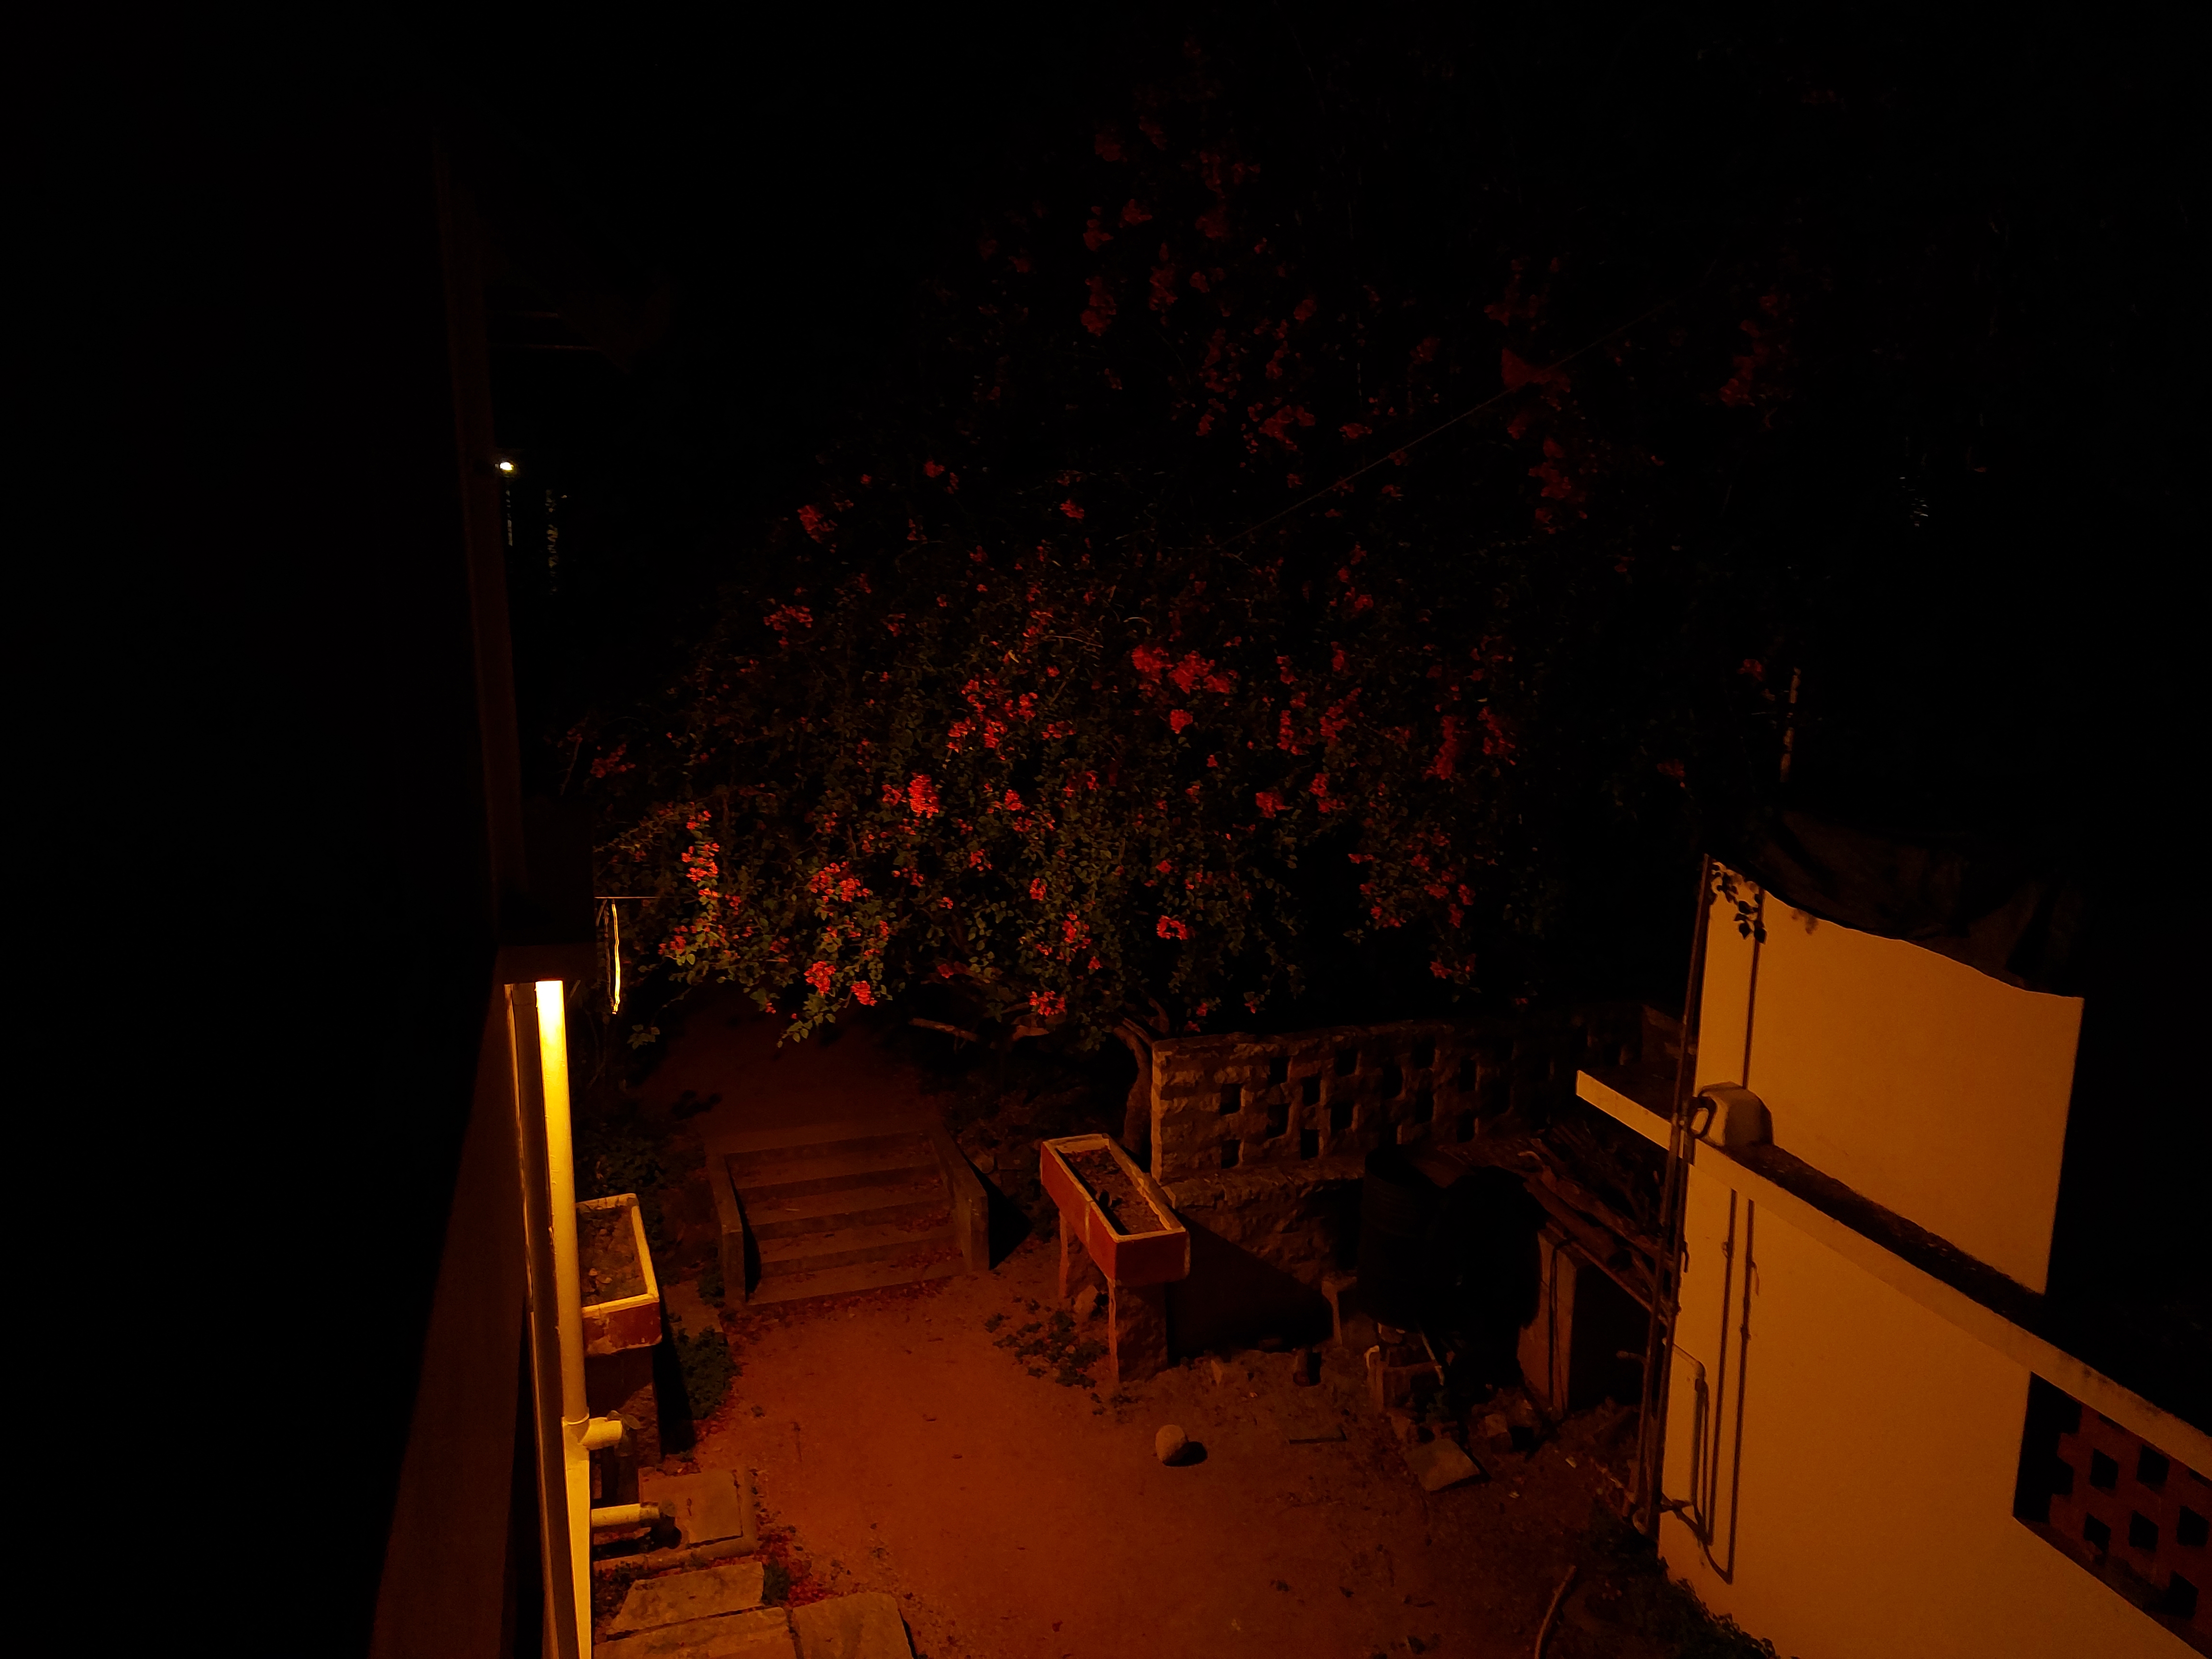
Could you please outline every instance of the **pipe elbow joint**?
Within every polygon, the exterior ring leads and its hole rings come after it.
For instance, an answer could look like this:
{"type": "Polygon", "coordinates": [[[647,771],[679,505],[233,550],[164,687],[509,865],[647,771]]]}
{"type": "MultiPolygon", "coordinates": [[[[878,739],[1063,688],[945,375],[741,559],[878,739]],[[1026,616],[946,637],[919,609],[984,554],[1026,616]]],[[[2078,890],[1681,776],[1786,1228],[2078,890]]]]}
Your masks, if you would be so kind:
{"type": "Polygon", "coordinates": [[[619,1416],[591,1419],[586,1425],[581,1436],[581,1449],[588,1454],[623,1444],[629,1437],[629,1426],[619,1416]]]}

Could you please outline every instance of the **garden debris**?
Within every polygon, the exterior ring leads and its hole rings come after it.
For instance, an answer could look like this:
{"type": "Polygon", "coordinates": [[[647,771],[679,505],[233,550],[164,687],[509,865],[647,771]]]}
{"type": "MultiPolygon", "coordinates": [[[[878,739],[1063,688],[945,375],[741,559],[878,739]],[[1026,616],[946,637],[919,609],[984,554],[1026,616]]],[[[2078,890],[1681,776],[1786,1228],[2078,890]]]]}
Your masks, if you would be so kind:
{"type": "Polygon", "coordinates": [[[1483,1478],[1482,1468],[1452,1440],[1441,1437],[1405,1447],[1405,1458],[1420,1486],[1431,1493],[1465,1481],[1483,1478]]]}
{"type": "MultiPolygon", "coordinates": [[[[1073,1316],[1065,1310],[1055,1310],[1048,1318],[1034,1319],[994,1338],[994,1346],[1011,1349],[1018,1359],[1043,1361],[1028,1367],[1031,1375],[1041,1377],[1049,1375],[1062,1386],[1091,1389],[1096,1386],[1088,1370],[1107,1352],[1104,1343],[1076,1335],[1073,1316]]],[[[994,1328],[991,1321],[986,1321],[986,1328],[994,1328]]]]}

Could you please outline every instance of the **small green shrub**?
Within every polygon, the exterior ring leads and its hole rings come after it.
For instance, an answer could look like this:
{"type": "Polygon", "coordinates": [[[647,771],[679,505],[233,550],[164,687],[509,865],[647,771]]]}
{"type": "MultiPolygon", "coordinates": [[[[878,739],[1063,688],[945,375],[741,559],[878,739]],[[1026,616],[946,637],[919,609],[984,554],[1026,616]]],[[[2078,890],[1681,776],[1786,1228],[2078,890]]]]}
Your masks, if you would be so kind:
{"type": "Polygon", "coordinates": [[[579,1113],[574,1124],[574,1162],[578,1198],[591,1199],[635,1193],[650,1246],[657,1255],[668,1252],[674,1242],[665,1225],[659,1189],[680,1172],[672,1167],[662,1137],[645,1125],[635,1102],[624,1098],[610,1104],[596,1102],[594,1110],[579,1113]]]}
{"type": "Polygon", "coordinates": [[[763,1600],[764,1603],[775,1604],[782,1602],[789,1594],[792,1580],[788,1569],[781,1559],[770,1555],[763,1563],[763,1600]]]}
{"type": "Polygon", "coordinates": [[[726,1337],[717,1328],[676,1338],[677,1352],[693,1419],[703,1420],[720,1407],[739,1369],[730,1351],[726,1337]]]}

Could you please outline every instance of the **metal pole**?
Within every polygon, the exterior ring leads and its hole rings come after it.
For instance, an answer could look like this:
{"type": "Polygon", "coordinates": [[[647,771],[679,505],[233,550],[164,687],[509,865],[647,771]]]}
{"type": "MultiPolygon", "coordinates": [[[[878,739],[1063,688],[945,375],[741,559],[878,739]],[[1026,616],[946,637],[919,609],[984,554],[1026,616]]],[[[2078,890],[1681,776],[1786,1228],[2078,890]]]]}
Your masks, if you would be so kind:
{"type": "Polygon", "coordinates": [[[1641,1395],[1634,1524],[1644,1535],[1656,1539],[1664,1462],[1666,1416],[1681,1265],[1688,1164],[1690,1105],[1693,1094],[1703,975],[1714,872],[1714,860],[1708,855],[1701,858],[1677,1073],[1671,1104],[1669,1140],[1662,1194],[1660,1252],[1652,1263],[1652,1291],[1641,1395]]]}

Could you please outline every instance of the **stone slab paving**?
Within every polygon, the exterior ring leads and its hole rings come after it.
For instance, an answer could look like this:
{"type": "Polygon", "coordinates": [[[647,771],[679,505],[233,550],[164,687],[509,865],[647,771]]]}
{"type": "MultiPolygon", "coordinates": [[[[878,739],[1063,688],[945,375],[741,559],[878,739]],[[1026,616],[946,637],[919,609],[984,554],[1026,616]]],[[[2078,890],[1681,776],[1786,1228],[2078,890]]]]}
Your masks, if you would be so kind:
{"type": "Polygon", "coordinates": [[[593,1653],[616,1659],[795,1659],[798,1654],[789,1615],[781,1607],[688,1620],[640,1633],[592,1643],[593,1653]]]}
{"type": "Polygon", "coordinates": [[[763,1601],[765,1571],[762,1562],[748,1559],[639,1582],[630,1589],[609,1629],[612,1634],[623,1634],[756,1608],[763,1601]]]}
{"type": "Polygon", "coordinates": [[[640,1472],[640,1500],[659,1504],[679,1528],[684,1545],[692,1547],[743,1535],[746,1528],[745,1506],[733,1474],[725,1468],[687,1475],[659,1476],[648,1472],[640,1472]]]}

